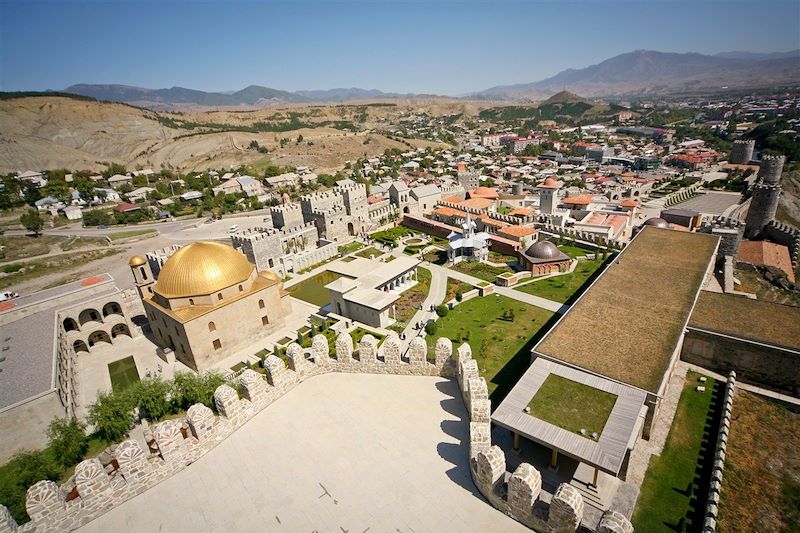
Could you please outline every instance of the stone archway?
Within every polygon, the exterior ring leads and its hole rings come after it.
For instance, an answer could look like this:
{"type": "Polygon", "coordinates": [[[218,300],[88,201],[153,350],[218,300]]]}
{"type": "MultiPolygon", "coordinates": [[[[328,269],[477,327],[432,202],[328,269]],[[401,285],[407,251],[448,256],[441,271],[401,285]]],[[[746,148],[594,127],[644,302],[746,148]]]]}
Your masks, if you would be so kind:
{"type": "Polygon", "coordinates": [[[351,236],[355,236],[355,228],[353,223],[351,222],[350,221],[347,225],[348,234],[351,236]]]}
{"type": "Polygon", "coordinates": [[[73,318],[69,317],[68,317],[64,319],[63,324],[64,329],[68,332],[71,331],[78,331],[80,330],[77,322],[73,318]]]}
{"type": "Polygon", "coordinates": [[[88,338],[88,343],[90,348],[101,342],[105,343],[112,344],[112,340],[108,333],[102,330],[98,330],[91,333],[88,338]]]}
{"type": "Polygon", "coordinates": [[[111,314],[117,314],[121,315],[123,314],[121,306],[116,302],[110,302],[103,306],[102,311],[103,317],[106,317],[111,314]]]}
{"type": "Polygon", "coordinates": [[[102,322],[101,315],[96,309],[90,308],[88,309],[84,309],[79,315],[78,320],[81,326],[85,324],[90,321],[102,322]]]}
{"type": "Polygon", "coordinates": [[[73,342],[73,349],[75,353],[82,352],[89,352],[89,348],[83,340],[77,340],[73,342]]]}
{"type": "Polygon", "coordinates": [[[128,326],[125,324],[117,324],[112,327],[111,332],[111,338],[115,338],[120,335],[125,335],[129,337],[131,336],[128,326]]]}

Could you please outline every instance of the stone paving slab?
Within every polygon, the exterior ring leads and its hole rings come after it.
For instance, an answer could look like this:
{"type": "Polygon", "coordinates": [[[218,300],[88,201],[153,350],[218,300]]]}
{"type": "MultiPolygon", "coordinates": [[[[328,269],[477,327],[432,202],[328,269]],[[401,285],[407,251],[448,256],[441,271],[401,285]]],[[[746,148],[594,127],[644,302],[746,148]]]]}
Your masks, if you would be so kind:
{"type": "Polygon", "coordinates": [[[524,531],[524,527],[490,506],[478,493],[468,472],[468,418],[456,382],[432,377],[327,374],[305,381],[188,468],[83,527],[81,531],[398,531],[524,531]]]}

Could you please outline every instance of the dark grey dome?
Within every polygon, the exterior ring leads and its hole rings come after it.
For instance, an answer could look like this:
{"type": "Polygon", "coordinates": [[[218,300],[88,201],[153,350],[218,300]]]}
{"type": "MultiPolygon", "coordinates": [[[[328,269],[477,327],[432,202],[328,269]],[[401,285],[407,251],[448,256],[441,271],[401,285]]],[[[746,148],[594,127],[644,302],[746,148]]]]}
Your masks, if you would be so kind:
{"type": "Polygon", "coordinates": [[[660,228],[669,229],[669,224],[665,219],[654,217],[649,219],[644,222],[643,226],[652,226],[660,228]]]}
{"type": "Polygon", "coordinates": [[[559,250],[556,245],[549,241],[546,240],[537,242],[530,246],[526,251],[526,255],[532,258],[549,260],[558,258],[561,252],[559,250]]]}

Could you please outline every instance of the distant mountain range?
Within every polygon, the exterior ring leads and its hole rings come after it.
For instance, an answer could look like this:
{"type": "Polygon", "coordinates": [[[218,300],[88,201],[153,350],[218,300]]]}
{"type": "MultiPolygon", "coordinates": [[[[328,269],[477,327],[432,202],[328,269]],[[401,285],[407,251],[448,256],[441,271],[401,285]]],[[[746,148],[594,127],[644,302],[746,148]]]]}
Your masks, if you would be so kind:
{"type": "Polygon", "coordinates": [[[150,89],[124,85],[106,85],[78,84],[66,88],[64,92],[92,97],[100,100],[128,103],[155,109],[170,109],[185,106],[206,106],[210,107],[229,106],[262,106],[274,103],[301,103],[346,101],[360,99],[392,98],[413,96],[394,93],[387,93],[377,90],[368,90],[356,88],[341,88],[326,90],[312,90],[291,92],[254,85],[249,86],[242,90],[230,92],[209,92],[179,87],[174,87],[167,89],[150,89]]]}
{"type": "Polygon", "coordinates": [[[660,95],[707,92],[716,92],[726,89],[766,87],[777,85],[800,83],[800,49],[784,53],[764,54],[744,52],[730,52],[712,56],[693,53],[671,53],[643,50],[622,54],[586,68],[565,70],[552,77],[537,82],[493,87],[470,96],[474,98],[493,100],[543,99],[559,91],[567,90],[589,97],[660,95]]]}
{"type": "MultiPolygon", "coordinates": [[[[800,83],[800,49],[778,53],[726,52],[711,56],[694,53],[670,53],[642,50],[622,54],[585,68],[564,70],[552,77],[537,82],[499,86],[465,96],[470,99],[495,100],[542,100],[560,91],[567,90],[587,97],[634,96],[710,93],[728,89],[756,88],[800,83]]],[[[122,85],[102,85],[80,84],[68,87],[64,92],[88,96],[101,100],[128,103],[154,109],[176,109],[194,106],[263,106],[275,103],[321,103],[386,98],[408,98],[424,95],[389,93],[374,89],[346,88],[319,90],[286,91],[255,85],[233,92],[209,92],[179,87],[164,89],[151,89],[122,85]]]]}

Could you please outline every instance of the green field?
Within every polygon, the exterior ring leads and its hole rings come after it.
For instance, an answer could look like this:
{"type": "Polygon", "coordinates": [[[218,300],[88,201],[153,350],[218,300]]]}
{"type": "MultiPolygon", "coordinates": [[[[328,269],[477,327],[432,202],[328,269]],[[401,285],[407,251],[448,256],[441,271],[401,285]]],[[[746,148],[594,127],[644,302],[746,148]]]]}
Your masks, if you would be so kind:
{"type": "Polygon", "coordinates": [[[659,532],[682,531],[700,531],[702,524],[702,516],[705,504],[707,487],[701,487],[697,471],[705,462],[703,451],[714,446],[716,435],[715,427],[709,433],[710,441],[704,444],[704,433],[708,431],[707,424],[713,417],[713,402],[715,383],[710,377],[705,384],[706,390],[702,393],[695,391],[700,374],[689,370],[664,449],[660,456],[652,456],[640,493],[632,520],[636,531],[659,532]],[[697,514],[701,515],[693,520],[697,514]]]}
{"type": "Polygon", "coordinates": [[[574,258],[594,253],[595,251],[573,245],[567,244],[563,244],[558,246],[559,250],[560,250],[571,258],[575,259],[574,258]]]}
{"type": "Polygon", "coordinates": [[[600,435],[616,402],[618,396],[568,379],[551,373],[546,379],[529,403],[530,415],[566,430],[579,434],[581,429],[586,429],[586,437],[590,438],[591,432],[596,432],[600,435]]]}
{"type": "Polygon", "coordinates": [[[156,235],[157,231],[153,229],[141,229],[137,230],[133,230],[110,233],[107,236],[109,240],[113,241],[128,238],[147,235],[152,236],[156,235]]]}
{"type": "Polygon", "coordinates": [[[510,267],[496,267],[475,261],[463,261],[451,267],[453,270],[490,282],[494,282],[497,276],[505,272],[514,272],[510,267]]]}
{"type": "Polygon", "coordinates": [[[439,337],[449,337],[456,348],[463,342],[469,342],[481,376],[486,378],[490,395],[495,406],[508,393],[530,364],[530,349],[533,344],[546,329],[553,316],[552,312],[499,295],[491,295],[471,299],[453,308],[446,316],[439,319],[436,333],[427,337],[430,349],[439,337]],[[513,317],[509,314],[513,309],[513,317]]]}
{"type": "Polygon", "coordinates": [[[130,356],[125,358],[108,364],[108,368],[113,391],[118,392],[126,389],[140,380],[137,368],[133,356],[130,356]]]}
{"type": "Polygon", "coordinates": [[[348,254],[359,250],[365,246],[359,241],[355,241],[348,244],[344,245],[338,247],[338,251],[343,254],[348,254]]]}
{"type": "Polygon", "coordinates": [[[369,247],[359,251],[354,255],[361,257],[369,259],[373,257],[377,258],[385,253],[379,250],[374,247],[369,247]]]}
{"type": "Polygon", "coordinates": [[[570,273],[544,279],[516,287],[516,290],[558,302],[564,303],[571,299],[582,287],[603,264],[603,260],[585,260],[579,261],[574,271],[570,273]]]}
{"type": "Polygon", "coordinates": [[[329,294],[325,286],[343,275],[326,270],[296,284],[286,289],[292,296],[299,299],[321,307],[330,304],[330,299],[329,294]]]}

